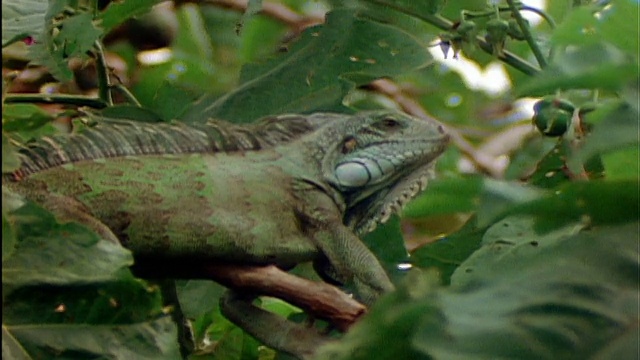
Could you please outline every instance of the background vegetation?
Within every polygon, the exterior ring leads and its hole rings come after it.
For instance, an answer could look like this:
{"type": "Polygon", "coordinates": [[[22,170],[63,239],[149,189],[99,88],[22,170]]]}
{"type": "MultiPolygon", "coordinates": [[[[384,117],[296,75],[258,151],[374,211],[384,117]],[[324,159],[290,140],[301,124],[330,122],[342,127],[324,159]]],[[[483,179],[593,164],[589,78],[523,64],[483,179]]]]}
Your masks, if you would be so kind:
{"type": "MultiPolygon", "coordinates": [[[[213,117],[244,123],[273,113],[329,111],[349,113],[362,109],[386,107],[437,118],[448,126],[455,140],[438,165],[438,179],[398,217],[366,238],[399,286],[398,291],[382,299],[342,340],[319,351],[319,359],[427,358],[450,359],[586,359],[631,359],[638,355],[639,319],[639,149],[638,1],[602,1],[575,0],[549,1],[544,11],[512,1],[298,0],[268,1],[159,1],[3,0],[3,173],[16,170],[15,144],[105,117],[155,122],[176,120],[195,123],[213,117]],[[480,71],[501,63],[511,86],[499,92],[488,92],[452,69],[468,60],[480,71]],[[520,14],[534,14],[540,21],[529,27],[520,14]],[[432,49],[446,53],[444,61],[432,49]]],[[[174,359],[181,356],[176,325],[156,283],[135,278],[130,272],[131,254],[74,223],[58,224],[49,213],[2,190],[3,359],[75,358],[174,359]]],[[[279,355],[265,348],[221,317],[216,307],[221,288],[210,281],[180,281],[176,294],[195,338],[189,359],[269,359],[279,355]]],[[[276,299],[263,299],[264,308],[295,318],[297,310],[276,299]]]]}

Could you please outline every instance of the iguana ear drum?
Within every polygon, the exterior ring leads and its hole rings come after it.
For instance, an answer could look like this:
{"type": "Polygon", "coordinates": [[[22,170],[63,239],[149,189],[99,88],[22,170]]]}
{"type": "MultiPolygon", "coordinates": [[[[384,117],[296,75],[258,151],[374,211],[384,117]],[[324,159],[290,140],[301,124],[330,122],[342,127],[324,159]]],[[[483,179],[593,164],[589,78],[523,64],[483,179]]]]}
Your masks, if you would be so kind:
{"type": "Polygon", "coordinates": [[[356,162],[347,162],[341,164],[336,167],[335,171],[335,175],[340,185],[347,187],[359,187],[364,186],[371,181],[371,175],[366,166],[360,163],[356,162]]]}

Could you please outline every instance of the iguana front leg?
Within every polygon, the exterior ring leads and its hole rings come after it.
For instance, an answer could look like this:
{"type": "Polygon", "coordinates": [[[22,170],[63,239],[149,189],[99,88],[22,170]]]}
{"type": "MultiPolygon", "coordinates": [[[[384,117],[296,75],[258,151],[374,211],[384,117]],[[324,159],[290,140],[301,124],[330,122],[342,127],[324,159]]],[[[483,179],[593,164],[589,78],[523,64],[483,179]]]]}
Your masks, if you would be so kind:
{"type": "Polygon", "coordinates": [[[334,201],[324,193],[316,189],[311,191],[305,191],[298,197],[303,203],[297,214],[306,233],[327,259],[332,269],[332,274],[337,275],[339,281],[353,284],[355,288],[357,299],[370,306],[380,295],[394,290],[394,287],[382,266],[374,255],[366,246],[342,221],[342,215],[334,201]]]}
{"type": "Polygon", "coordinates": [[[41,192],[41,199],[39,203],[46,209],[54,213],[58,222],[77,222],[87,227],[95,232],[102,238],[116,244],[121,244],[120,240],[116,236],[109,227],[93,216],[85,205],[70,197],[41,192]]]}

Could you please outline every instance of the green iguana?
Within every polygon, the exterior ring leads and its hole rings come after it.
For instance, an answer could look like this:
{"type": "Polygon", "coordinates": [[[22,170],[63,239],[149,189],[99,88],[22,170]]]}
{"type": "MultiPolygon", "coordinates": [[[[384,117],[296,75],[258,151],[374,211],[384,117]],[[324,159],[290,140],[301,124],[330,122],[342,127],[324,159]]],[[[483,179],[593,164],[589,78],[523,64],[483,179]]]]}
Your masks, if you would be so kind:
{"type": "MultiPolygon", "coordinates": [[[[369,305],[394,287],[379,262],[359,238],[384,222],[424,188],[432,174],[434,161],[444,150],[449,140],[444,128],[434,121],[419,120],[393,111],[374,111],[350,115],[322,113],[307,115],[285,115],[265,118],[253,124],[240,126],[220,121],[192,125],[176,124],[153,124],[114,120],[104,121],[69,136],[46,137],[20,150],[21,169],[2,178],[5,186],[52,211],[62,221],[75,221],[90,227],[106,239],[120,243],[132,251],[136,264],[159,264],[170,273],[180,274],[182,267],[203,263],[223,263],[245,265],[275,265],[285,271],[302,262],[312,262],[323,278],[352,286],[358,299],[369,305]]],[[[269,320],[264,311],[251,305],[251,300],[234,293],[233,289],[220,303],[223,313],[265,344],[304,359],[315,350],[301,339],[287,339],[287,330],[256,322],[269,320]]]]}

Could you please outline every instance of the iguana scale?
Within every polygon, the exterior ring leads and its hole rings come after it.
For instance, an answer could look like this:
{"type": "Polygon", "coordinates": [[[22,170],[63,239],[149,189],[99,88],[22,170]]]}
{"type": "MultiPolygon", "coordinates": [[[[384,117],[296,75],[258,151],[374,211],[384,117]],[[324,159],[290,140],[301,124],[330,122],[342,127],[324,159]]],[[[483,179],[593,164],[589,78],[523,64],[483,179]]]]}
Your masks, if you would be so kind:
{"type": "MultiPolygon", "coordinates": [[[[20,150],[21,169],[3,177],[4,185],[55,213],[60,221],[77,221],[93,229],[106,239],[121,243],[132,251],[136,262],[159,261],[168,266],[198,261],[253,265],[275,265],[286,270],[300,263],[312,261],[323,277],[354,286],[358,299],[368,304],[394,288],[381,265],[359,238],[382,223],[425,188],[432,173],[434,161],[445,149],[448,139],[443,127],[434,121],[417,119],[396,112],[383,110],[349,115],[322,113],[307,115],[284,115],[266,118],[253,124],[240,126],[217,120],[197,125],[171,124],[152,124],[124,121],[105,121],[69,136],[46,137],[20,150]]],[[[269,324],[251,325],[252,320],[269,318],[231,292],[221,309],[236,322],[266,344],[299,357],[308,356],[313,350],[295,343],[302,340],[275,339],[269,324]]]]}

